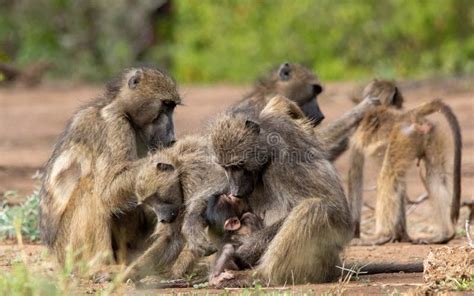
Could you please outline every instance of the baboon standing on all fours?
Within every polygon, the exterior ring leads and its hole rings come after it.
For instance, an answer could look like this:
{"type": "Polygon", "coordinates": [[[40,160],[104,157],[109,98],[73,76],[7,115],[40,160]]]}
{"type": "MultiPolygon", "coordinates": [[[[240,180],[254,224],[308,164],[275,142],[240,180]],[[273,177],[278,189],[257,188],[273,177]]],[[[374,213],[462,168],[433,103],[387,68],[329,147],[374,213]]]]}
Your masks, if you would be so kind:
{"type": "Polygon", "coordinates": [[[349,196],[355,229],[355,236],[360,237],[360,220],[362,204],[364,158],[369,155],[379,161],[381,169],[377,182],[377,202],[375,211],[376,223],[375,237],[363,243],[378,244],[394,241],[411,241],[406,231],[406,221],[404,205],[406,197],[406,172],[415,161],[422,162],[425,168],[425,177],[421,177],[427,190],[439,231],[435,236],[412,241],[418,243],[445,243],[454,237],[456,224],[459,214],[461,190],[461,155],[462,141],[458,120],[450,108],[440,100],[434,100],[407,111],[399,111],[403,103],[403,98],[397,87],[391,82],[375,80],[364,89],[364,96],[378,96],[383,105],[375,108],[366,114],[353,136],[351,144],[351,162],[349,174],[349,196]],[[441,112],[446,118],[452,131],[454,147],[454,155],[448,155],[448,137],[434,124],[424,117],[435,112],[441,112]],[[449,157],[453,157],[452,163],[449,157]]]}
{"type": "Polygon", "coordinates": [[[320,144],[327,153],[327,158],[332,161],[338,158],[348,147],[348,139],[366,112],[379,103],[376,98],[372,97],[368,98],[336,120],[326,125],[319,125],[325,117],[318,104],[317,97],[323,90],[318,77],[305,67],[294,63],[284,63],[279,66],[277,70],[272,71],[264,78],[258,81],[251,92],[243,99],[231,108],[228,112],[236,114],[240,113],[251,118],[258,118],[260,113],[266,105],[274,96],[279,95],[283,96],[296,103],[301,110],[311,122],[313,126],[318,126],[315,132],[320,144]]]}
{"type": "MultiPolygon", "coordinates": [[[[265,108],[258,119],[258,123],[248,119],[242,114],[225,114],[212,125],[210,140],[217,162],[225,169],[229,182],[229,188],[224,184],[219,188],[213,188],[214,192],[229,190],[232,195],[238,197],[247,197],[252,211],[258,216],[263,218],[265,228],[246,237],[236,252],[236,256],[248,266],[255,266],[259,278],[271,284],[321,282],[333,279],[337,274],[336,265],[340,264],[339,254],[352,237],[350,213],[340,180],[333,166],[326,158],[315,137],[311,135],[291,116],[265,108]]],[[[189,244],[193,246],[202,242],[198,236],[206,225],[202,213],[207,204],[196,202],[186,209],[189,214],[183,228],[189,244]]],[[[234,283],[228,281],[225,286],[248,284],[252,283],[252,271],[242,273],[234,283]]],[[[206,192],[199,196],[195,196],[195,200],[201,199],[206,202],[212,194],[206,192]]]]}
{"type": "Polygon", "coordinates": [[[133,208],[136,203],[134,195],[136,176],[140,170],[143,160],[139,160],[141,153],[149,149],[172,144],[175,140],[173,121],[172,117],[174,108],[180,101],[175,82],[169,77],[157,70],[149,68],[138,68],[124,71],[117,79],[107,85],[105,95],[83,107],[74,115],[54,149],[53,153],[45,167],[41,190],[40,215],[40,228],[42,238],[61,262],[65,262],[66,250],[69,246],[75,257],[101,264],[114,262],[112,229],[113,217],[133,208]]]}

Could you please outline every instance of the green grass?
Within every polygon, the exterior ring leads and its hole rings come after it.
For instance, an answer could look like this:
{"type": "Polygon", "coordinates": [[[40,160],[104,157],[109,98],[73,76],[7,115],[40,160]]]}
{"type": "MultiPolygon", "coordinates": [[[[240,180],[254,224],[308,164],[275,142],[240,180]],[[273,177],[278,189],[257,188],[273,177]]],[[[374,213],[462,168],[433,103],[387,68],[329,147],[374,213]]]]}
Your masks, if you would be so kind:
{"type": "MultiPolygon", "coordinates": [[[[35,241],[39,240],[38,219],[39,221],[39,190],[35,190],[32,194],[26,197],[25,202],[19,205],[10,206],[3,202],[0,206],[1,207],[0,214],[0,240],[11,239],[16,237],[15,224],[21,224],[21,233],[24,238],[30,241],[35,241]]],[[[13,191],[4,192],[3,201],[13,197],[18,198],[17,192],[13,191]]]]}

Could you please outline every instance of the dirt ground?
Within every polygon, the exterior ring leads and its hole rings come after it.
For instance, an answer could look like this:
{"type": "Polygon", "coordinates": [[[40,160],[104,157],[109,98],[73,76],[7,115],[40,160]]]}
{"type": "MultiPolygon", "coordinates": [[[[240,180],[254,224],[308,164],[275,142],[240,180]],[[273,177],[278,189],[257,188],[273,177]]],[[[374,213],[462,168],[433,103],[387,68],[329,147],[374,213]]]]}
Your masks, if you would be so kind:
{"type": "MultiPolygon", "coordinates": [[[[99,86],[46,83],[38,88],[31,89],[19,88],[4,88],[0,90],[0,197],[5,191],[16,190],[22,195],[29,194],[37,185],[37,180],[32,178],[49,157],[56,139],[75,110],[90,99],[99,95],[103,91],[99,86]]],[[[474,198],[474,118],[474,78],[419,81],[406,81],[400,83],[408,108],[435,97],[443,97],[457,115],[461,124],[463,139],[462,198],[466,200],[474,198]]],[[[214,114],[222,111],[248,91],[249,87],[216,85],[214,86],[184,86],[181,90],[184,100],[184,106],[177,108],[175,118],[178,137],[190,133],[205,132],[207,124],[214,114]]],[[[330,284],[303,286],[290,286],[275,290],[280,292],[315,293],[344,291],[349,294],[368,294],[405,292],[423,283],[421,273],[407,274],[400,273],[371,276],[360,276],[358,280],[353,280],[347,284],[330,284]]],[[[344,254],[346,262],[376,263],[385,262],[416,262],[422,260],[434,246],[417,246],[401,243],[377,247],[349,247],[344,254]]],[[[364,82],[328,83],[318,102],[326,116],[325,124],[350,109],[353,105],[349,98],[359,92],[364,82]]],[[[408,226],[410,235],[414,237],[428,234],[432,229],[429,202],[408,209],[408,226]]],[[[363,234],[370,234],[373,229],[373,214],[370,206],[375,204],[375,191],[370,189],[375,185],[377,172],[369,162],[365,184],[367,205],[363,211],[364,221],[362,226],[363,234]]],[[[12,262],[18,255],[18,246],[7,243],[0,245],[0,269],[8,269],[12,262]]],[[[413,199],[424,192],[423,188],[414,168],[408,176],[408,195],[413,199]]],[[[34,262],[44,264],[44,248],[38,245],[27,245],[26,255],[32,258],[34,262]]],[[[336,167],[345,182],[349,164],[347,154],[336,161],[336,167]]],[[[200,294],[201,290],[168,290],[159,292],[172,294],[180,292],[200,294]]],[[[467,244],[464,236],[460,234],[450,245],[460,245],[467,244]]],[[[133,294],[153,294],[158,291],[132,290],[126,292],[133,294]]],[[[462,209],[459,229],[462,230],[462,222],[467,216],[467,209],[462,209]]],[[[220,291],[202,290],[211,293],[220,291]]],[[[12,199],[11,203],[19,202],[12,199]]],[[[91,292],[86,290],[80,292],[91,292]]]]}

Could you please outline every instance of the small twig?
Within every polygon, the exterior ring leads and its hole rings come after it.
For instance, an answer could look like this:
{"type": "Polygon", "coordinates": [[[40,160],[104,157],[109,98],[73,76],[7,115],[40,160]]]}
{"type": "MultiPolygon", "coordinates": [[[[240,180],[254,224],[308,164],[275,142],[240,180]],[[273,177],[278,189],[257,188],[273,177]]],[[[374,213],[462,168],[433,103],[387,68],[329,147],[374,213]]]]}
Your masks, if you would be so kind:
{"type": "Polygon", "coordinates": [[[407,204],[413,205],[414,204],[419,204],[423,202],[427,199],[428,199],[429,195],[428,193],[424,193],[420,195],[414,200],[409,200],[411,199],[407,198],[407,204]]]}
{"type": "Polygon", "coordinates": [[[474,247],[474,243],[472,238],[471,235],[471,228],[469,220],[466,219],[465,224],[466,238],[467,236],[468,242],[470,247],[474,247]]]}

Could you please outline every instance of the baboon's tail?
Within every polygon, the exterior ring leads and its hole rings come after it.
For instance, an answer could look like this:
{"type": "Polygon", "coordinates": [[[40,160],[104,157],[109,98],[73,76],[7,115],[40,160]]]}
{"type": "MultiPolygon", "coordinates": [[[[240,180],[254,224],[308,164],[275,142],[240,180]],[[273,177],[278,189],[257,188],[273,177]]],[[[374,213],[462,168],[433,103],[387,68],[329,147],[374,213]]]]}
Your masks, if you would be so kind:
{"type": "Polygon", "coordinates": [[[456,223],[459,217],[460,208],[461,192],[461,171],[462,149],[462,139],[460,126],[457,118],[450,107],[443,103],[441,106],[440,112],[443,114],[448,122],[453,134],[454,144],[454,151],[453,184],[453,199],[451,209],[451,218],[454,224],[456,223]]]}
{"type": "Polygon", "coordinates": [[[435,112],[441,112],[447,120],[453,135],[454,145],[453,182],[453,197],[451,209],[451,219],[455,224],[457,221],[459,216],[461,193],[461,171],[462,149],[462,139],[460,126],[457,118],[452,109],[439,98],[421,105],[409,111],[408,113],[417,117],[421,116],[421,117],[429,115],[435,112]]]}

